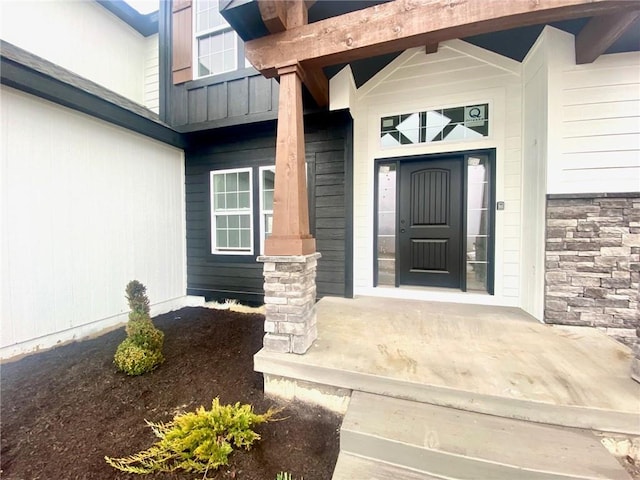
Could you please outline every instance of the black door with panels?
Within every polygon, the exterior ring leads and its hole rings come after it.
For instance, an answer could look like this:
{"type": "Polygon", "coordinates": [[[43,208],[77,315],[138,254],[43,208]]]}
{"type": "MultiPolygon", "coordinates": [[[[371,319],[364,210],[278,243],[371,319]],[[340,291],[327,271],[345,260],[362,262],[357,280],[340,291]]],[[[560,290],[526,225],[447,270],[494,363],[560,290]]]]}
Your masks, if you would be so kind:
{"type": "Polygon", "coordinates": [[[462,253],[464,236],[463,227],[463,156],[404,162],[400,163],[399,206],[398,214],[399,280],[400,285],[411,285],[460,288],[464,266],[462,253]]]}

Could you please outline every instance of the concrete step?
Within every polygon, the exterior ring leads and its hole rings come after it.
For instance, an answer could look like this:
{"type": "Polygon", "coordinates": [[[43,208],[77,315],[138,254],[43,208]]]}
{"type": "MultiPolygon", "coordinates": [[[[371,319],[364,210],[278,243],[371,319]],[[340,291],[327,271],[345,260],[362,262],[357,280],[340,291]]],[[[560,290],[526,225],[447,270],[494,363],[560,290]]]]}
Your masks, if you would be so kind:
{"type": "Polygon", "coordinates": [[[437,477],[460,480],[490,479],[495,480],[630,480],[629,476],[615,458],[609,454],[592,432],[532,423],[354,391],[341,430],[341,454],[357,455],[437,477]]]}
{"type": "Polygon", "coordinates": [[[339,454],[332,480],[434,480],[441,480],[441,477],[436,477],[420,472],[404,468],[391,464],[378,461],[368,458],[357,456],[343,452],[339,454]]]}

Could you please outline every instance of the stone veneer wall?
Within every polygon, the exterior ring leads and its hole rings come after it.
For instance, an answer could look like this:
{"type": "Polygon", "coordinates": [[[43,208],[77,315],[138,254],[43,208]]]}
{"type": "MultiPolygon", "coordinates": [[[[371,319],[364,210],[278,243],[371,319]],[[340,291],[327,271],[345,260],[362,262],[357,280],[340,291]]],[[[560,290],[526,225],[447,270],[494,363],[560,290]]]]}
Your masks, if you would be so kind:
{"type": "Polygon", "coordinates": [[[640,193],[616,194],[548,195],[547,200],[546,233],[545,314],[545,322],[558,324],[597,327],[618,340],[631,346],[640,342],[639,297],[640,271],[640,193]]]}

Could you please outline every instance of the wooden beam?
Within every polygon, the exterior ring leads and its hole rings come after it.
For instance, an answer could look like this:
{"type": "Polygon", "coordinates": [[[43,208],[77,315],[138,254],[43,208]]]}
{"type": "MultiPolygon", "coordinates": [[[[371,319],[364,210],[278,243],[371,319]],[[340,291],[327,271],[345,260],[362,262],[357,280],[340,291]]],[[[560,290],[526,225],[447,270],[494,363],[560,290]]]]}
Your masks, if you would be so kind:
{"type": "Polygon", "coordinates": [[[327,78],[321,68],[311,67],[306,68],[303,66],[299,65],[299,73],[303,82],[319,107],[326,107],[329,103],[329,83],[327,78]]]}
{"type": "Polygon", "coordinates": [[[439,43],[432,43],[430,44],[428,43],[425,48],[425,50],[426,54],[430,54],[437,53],[439,47],[439,43]]]}
{"type": "Polygon", "coordinates": [[[271,34],[282,32],[288,29],[297,27],[308,24],[308,9],[316,2],[311,0],[258,0],[258,5],[261,17],[265,25],[271,34]]]}
{"type": "Polygon", "coordinates": [[[584,64],[593,62],[611,46],[640,16],[640,11],[633,12],[624,12],[608,15],[593,17],[584,27],[576,37],[575,45],[576,59],[576,64],[584,64]]]}
{"type": "Polygon", "coordinates": [[[258,5],[261,17],[269,32],[273,34],[285,31],[287,28],[287,15],[285,2],[281,0],[259,0],[258,5]]]}
{"type": "MultiPolygon", "coordinates": [[[[282,32],[288,29],[293,28],[300,27],[308,23],[308,9],[314,2],[309,0],[305,1],[301,0],[259,0],[258,4],[261,16],[264,23],[267,28],[272,34],[282,32]]],[[[296,64],[300,77],[319,107],[327,106],[329,101],[328,86],[328,80],[321,68],[304,68],[300,64],[296,64]]]]}
{"type": "Polygon", "coordinates": [[[630,11],[638,8],[638,0],[541,0],[529,1],[495,0],[488,2],[484,0],[396,0],[295,28],[247,42],[245,46],[245,53],[250,62],[267,77],[275,76],[279,67],[300,63],[306,66],[321,67],[403,50],[414,47],[441,42],[446,40],[524,26],[576,18],[630,11]]]}
{"type": "Polygon", "coordinates": [[[280,81],[275,167],[275,175],[272,234],[265,241],[265,255],[305,255],[315,252],[315,240],[309,233],[308,203],[305,172],[305,152],[302,95],[302,88],[299,65],[295,65],[279,69],[280,81]]]}

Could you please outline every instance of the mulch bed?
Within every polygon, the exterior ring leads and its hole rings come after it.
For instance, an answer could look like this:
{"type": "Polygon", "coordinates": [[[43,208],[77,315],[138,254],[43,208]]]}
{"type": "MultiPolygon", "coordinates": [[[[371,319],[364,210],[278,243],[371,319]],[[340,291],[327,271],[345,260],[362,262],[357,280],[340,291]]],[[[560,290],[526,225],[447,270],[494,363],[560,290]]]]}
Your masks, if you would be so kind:
{"type": "MultiPolygon", "coordinates": [[[[138,377],[129,377],[116,371],[113,362],[115,349],[125,336],[123,328],[96,338],[63,346],[2,365],[0,417],[1,437],[0,476],[6,480],[70,479],[196,479],[203,475],[183,473],[136,475],[119,472],[105,463],[104,456],[121,457],[149,448],[156,438],[143,421],[169,421],[179,411],[191,411],[201,405],[210,408],[212,400],[217,395],[222,403],[250,403],[260,413],[277,404],[274,399],[263,399],[262,376],[253,371],[253,355],[261,348],[264,316],[201,308],[186,308],[154,318],[154,324],[165,332],[164,363],[154,372],[138,377]]],[[[256,430],[263,436],[249,452],[237,451],[231,455],[229,466],[207,474],[210,479],[274,480],[279,471],[290,472],[295,479],[330,480],[338,453],[340,417],[318,408],[290,402],[281,414],[286,420],[261,425],[256,430]]]]}

